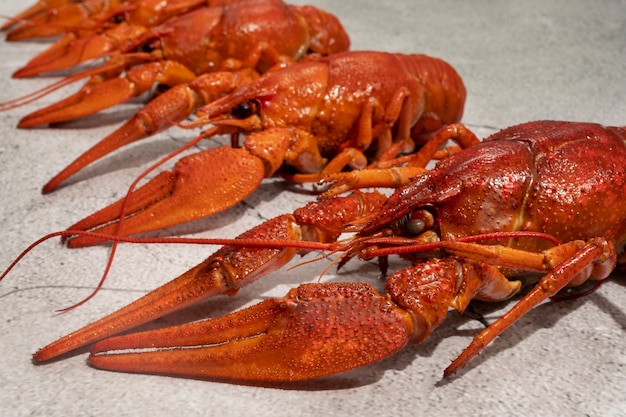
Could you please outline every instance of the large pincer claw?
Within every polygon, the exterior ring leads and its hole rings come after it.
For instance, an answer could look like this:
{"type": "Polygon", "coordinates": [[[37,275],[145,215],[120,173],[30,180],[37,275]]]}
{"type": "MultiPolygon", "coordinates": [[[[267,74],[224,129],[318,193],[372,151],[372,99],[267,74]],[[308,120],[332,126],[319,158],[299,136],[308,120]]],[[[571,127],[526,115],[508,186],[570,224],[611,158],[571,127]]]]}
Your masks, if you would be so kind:
{"type": "MultiPolygon", "coordinates": [[[[208,216],[229,208],[241,201],[256,189],[265,176],[265,166],[261,159],[249,153],[246,149],[221,146],[188,156],[178,161],[173,170],[163,172],[130,194],[127,199],[123,198],[69,227],[68,230],[89,230],[101,233],[126,236],[157,230],[208,216]],[[123,210],[124,216],[122,224],[118,221],[123,210]]],[[[99,243],[103,240],[88,236],[77,236],[68,241],[69,247],[78,247],[99,243]]]]}
{"type": "Polygon", "coordinates": [[[11,19],[0,28],[0,30],[9,29],[7,36],[7,41],[14,41],[54,36],[62,33],[66,31],[68,27],[79,27],[89,16],[89,9],[81,2],[62,0],[40,0],[34,5],[28,8],[11,19]]]}
{"type": "Polygon", "coordinates": [[[69,0],[40,0],[35,3],[14,16],[10,18],[0,26],[0,31],[5,31],[25,21],[44,14],[60,7],[66,4],[69,0]]]}
{"type": "Polygon", "coordinates": [[[180,326],[109,338],[94,345],[89,360],[94,367],[117,371],[182,375],[216,379],[259,382],[295,381],[321,377],[345,371],[381,360],[393,354],[405,346],[412,336],[413,326],[410,314],[403,310],[375,291],[370,285],[361,283],[326,283],[322,284],[306,284],[292,290],[283,298],[266,300],[256,305],[225,316],[180,326]]]}
{"type": "MultiPolygon", "coordinates": [[[[53,342],[36,352],[33,358],[39,362],[46,361],[161,317],[218,295],[234,295],[239,289],[281,267],[291,260],[295,254],[313,248],[306,243],[319,243],[325,248],[327,242],[335,242],[344,230],[346,225],[359,216],[377,211],[386,197],[378,192],[366,193],[356,193],[324,202],[313,202],[291,214],[287,214],[271,219],[235,238],[247,246],[242,247],[230,241],[230,245],[223,247],[203,262],[169,282],[107,316],[53,342]],[[273,247],[270,242],[290,242],[287,246],[273,247]],[[255,247],[250,246],[251,242],[262,240],[262,244],[255,247]]],[[[233,328],[233,332],[241,331],[233,328]]]]}
{"type": "MultiPolygon", "coordinates": [[[[181,159],[172,171],[163,172],[128,196],[71,226],[68,230],[79,230],[126,236],[157,230],[203,218],[222,211],[242,201],[258,187],[262,180],[276,172],[289,158],[289,162],[320,165],[322,160],[317,147],[311,146],[313,152],[291,152],[294,143],[299,143],[298,132],[288,128],[274,128],[259,132],[254,132],[246,138],[242,148],[233,148],[225,146],[210,149],[181,159]],[[300,158],[300,154],[306,153],[306,157],[300,158]],[[296,155],[290,160],[288,154],[296,155]]],[[[79,236],[68,241],[71,247],[82,246],[98,243],[102,240],[89,236],[79,236]]],[[[217,123],[197,139],[228,131],[233,126],[217,123]]],[[[313,144],[305,140],[305,145],[313,144]]]]}
{"type": "MultiPolygon", "coordinates": [[[[126,306],[76,331],[49,344],[35,353],[34,359],[39,362],[47,361],[115,334],[128,330],[212,297],[225,294],[234,295],[240,288],[270,272],[281,267],[293,257],[298,250],[291,248],[280,249],[266,248],[241,248],[237,246],[225,246],[204,261],[173,280],[154,290],[126,306]]],[[[298,226],[294,224],[292,215],[283,215],[268,221],[240,235],[238,239],[257,239],[270,236],[276,239],[297,240],[301,235],[298,226]]]]}
{"type": "Polygon", "coordinates": [[[145,31],[143,27],[127,24],[120,24],[102,33],[96,33],[83,37],[79,37],[74,33],[68,33],[48,48],[30,60],[27,64],[15,71],[13,78],[19,78],[32,77],[44,73],[68,69],[90,60],[102,58],[118,49],[120,44],[126,40],[134,38],[145,31]]]}
{"type": "Polygon", "coordinates": [[[123,77],[116,77],[122,69],[122,65],[116,62],[109,63],[103,66],[98,70],[87,70],[66,78],[67,82],[71,82],[92,73],[96,74],[100,71],[110,70],[115,77],[103,80],[98,76],[94,77],[78,91],[70,96],[57,102],[24,116],[18,124],[18,128],[29,128],[45,124],[50,124],[64,122],[91,115],[114,106],[149,91],[155,83],[162,83],[168,85],[175,85],[192,81],[196,77],[194,73],[182,65],[174,61],[164,61],[162,62],[152,62],[129,69],[123,77]]]}
{"type": "Polygon", "coordinates": [[[176,122],[180,122],[190,115],[198,107],[213,101],[222,95],[250,82],[259,76],[256,71],[249,69],[245,69],[235,72],[217,72],[204,74],[187,83],[177,85],[154,98],[141,109],[130,119],[120,127],[97,143],[77,158],[47,183],[43,188],[43,193],[49,193],[70,177],[92,163],[122,147],[153,135],[168,128],[176,122]]]}

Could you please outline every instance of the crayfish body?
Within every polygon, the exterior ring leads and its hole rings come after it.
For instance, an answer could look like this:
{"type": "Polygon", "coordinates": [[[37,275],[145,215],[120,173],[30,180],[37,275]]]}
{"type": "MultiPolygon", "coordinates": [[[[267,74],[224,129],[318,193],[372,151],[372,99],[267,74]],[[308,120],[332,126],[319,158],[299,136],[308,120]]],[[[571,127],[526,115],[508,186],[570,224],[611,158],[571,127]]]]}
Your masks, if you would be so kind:
{"type": "MultiPolygon", "coordinates": [[[[10,109],[29,102],[59,88],[88,77],[89,81],[77,92],[62,100],[25,116],[20,120],[18,127],[25,128],[67,121],[90,115],[131,99],[151,90],[155,84],[171,87],[192,82],[200,75],[251,69],[261,73],[299,60],[311,53],[325,55],[347,50],[349,46],[349,38],[338,19],[333,15],[310,6],[297,7],[286,4],[280,0],[241,0],[223,5],[197,8],[144,31],[124,31],[118,36],[132,36],[119,44],[119,49],[110,52],[109,59],[100,65],[71,75],[35,93],[3,103],[2,108],[10,109]]],[[[215,98],[230,91],[227,87],[215,85],[207,91],[199,88],[196,94],[210,95],[215,98]]],[[[97,59],[97,51],[82,51],[87,45],[77,46],[81,58],[97,59]]],[[[53,61],[55,65],[71,58],[55,56],[53,61]]]]}
{"type": "MultiPolygon", "coordinates": [[[[198,119],[191,126],[213,124],[212,133],[247,134],[240,147],[223,146],[209,149],[180,160],[173,170],[164,172],[130,195],[123,224],[116,233],[127,236],[160,229],[211,215],[237,204],[255,190],[263,179],[275,174],[284,175],[288,180],[299,183],[314,182],[346,168],[363,169],[371,162],[391,159],[399,153],[412,151],[423,140],[443,127],[460,119],[463,112],[466,92],[463,82],[453,67],[442,60],[424,55],[407,55],[368,51],[341,53],[292,65],[282,70],[266,74],[254,81],[247,83],[198,110],[198,119]]],[[[71,230],[94,230],[107,234],[119,224],[121,200],[70,226],[71,230]]],[[[97,239],[79,236],[68,242],[76,246],[97,243],[97,239]]],[[[109,137],[101,142],[108,149],[108,143],[118,144],[117,138],[109,137]]],[[[73,172],[82,164],[71,164],[69,172],[73,172]]]]}
{"type": "Polygon", "coordinates": [[[265,247],[226,246],[200,265],[130,305],[43,348],[34,355],[37,361],[47,360],[102,338],[91,350],[90,363],[99,368],[120,371],[183,375],[261,383],[309,379],[337,373],[375,362],[427,337],[453,307],[462,312],[472,299],[495,301],[507,299],[517,293],[523,284],[515,278],[522,272],[540,275],[539,282],[504,315],[475,337],[471,344],[444,373],[453,375],[498,335],[536,305],[568,285],[579,285],[588,280],[603,280],[611,273],[626,241],[626,129],[586,123],[542,121],[511,127],[438,163],[436,167],[412,179],[386,199],[382,194],[357,192],[312,203],[290,215],[279,216],[241,235],[242,243],[264,239],[265,247]],[[357,236],[340,248],[349,256],[386,256],[395,253],[439,252],[436,259],[416,259],[414,264],[387,277],[387,295],[381,295],[366,283],[308,283],[291,290],[285,298],[265,300],[260,304],[220,317],[182,326],[105,338],[215,294],[229,294],[285,263],[295,252],[307,249],[306,241],[330,242],[329,249],[338,250],[334,242],[343,232],[358,230],[357,236]],[[425,219],[424,210],[430,212],[433,222],[423,222],[422,231],[408,224],[415,219],[425,219]],[[274,240],[294,239],[292,249],[272,247],[274,240]]]}

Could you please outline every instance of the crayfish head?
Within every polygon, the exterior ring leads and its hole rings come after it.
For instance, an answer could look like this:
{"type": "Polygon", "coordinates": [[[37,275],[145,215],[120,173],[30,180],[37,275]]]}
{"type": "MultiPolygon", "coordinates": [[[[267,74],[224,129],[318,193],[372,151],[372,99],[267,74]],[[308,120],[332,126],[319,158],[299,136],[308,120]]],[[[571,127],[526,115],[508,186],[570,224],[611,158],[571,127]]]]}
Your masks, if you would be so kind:
{"type": "Polygon", "coordinates": [[[409,211],[401,215],[397,215],[389,213],[386,217],[381,217],[380,215],[367,225],[358,235],[363,237],[381,233],[384,235],[399,237],[407,237],[411,238],[423,235],[426,233],[438,235],[436,216],[436,209],[433,207],[422,207],[409,211]]]}
{"type": "Polygon", "coordinates": [[[123,9],[123,16],[118,15],[117,19],[123,18],[126,21],[147,27],[152,27],[159,24],[169,18],[176,16],[176,10],[174,7],[168,8],[162,0],[146,0],[139,2],[134,2],[134,4],[123,9]]]}
{"type": "Polygon", "coordinates": [[[133,39],[128,39],[125,43],[120,46],[120,51],[124,57],[131,57],[135,59],[141,59],[144,61],[157,61],[163,58],[161,38],[153,30],[148,30],[137,36],[133,39]]]}
{"type": "Polygon", "coordinates": [[[208,66],[206,49],[205,44],[210,32],[220,21],[222,14],[222,9],[218,7],[203,7],[184,14],[168,21],[161,25],[153,27],[136,37],[121,48],[122,53],[130,57],[148,60],[168,60],[177,62],[197,74],[206,72],[208,66]]]}
{"type": "Polygon", "coordinates": [[[308,131],[324,96],[328,80],[328,64],[323,61],[314,61],[305,63],[300,63],[275,72],[268,73],[197,110],[198,124],[205,124],[212,123],[236,127],[244,131],[249,132],[274,128],[293,127],[308,131]]]}
{"type": "MultiPolygon", "coordinates": [[[[242,102],[236,106],[228,113],[216,118],[212,119],[211,123],[218,126],[228,126],[237,128],[239,131],[252,132],[262,130],[262,123],[260,115],[260,110],[261,104],[259,100],[254,98],[242,102]]],[[[202,117],[201,113],[198,114],[202,117]]]]}
{"type": "Polygon", "coordinates": [[[439,182],[439,171],[432,170],[414,178],[412,182],[396,190],[387,200],[378,213],[376,217],[363,228],[359,234],[363,236],[369,235],[383,229],[389,229],[397,236],[413,236],[438,228],[438,206],[437,193],[432,191],[439,182]]]}

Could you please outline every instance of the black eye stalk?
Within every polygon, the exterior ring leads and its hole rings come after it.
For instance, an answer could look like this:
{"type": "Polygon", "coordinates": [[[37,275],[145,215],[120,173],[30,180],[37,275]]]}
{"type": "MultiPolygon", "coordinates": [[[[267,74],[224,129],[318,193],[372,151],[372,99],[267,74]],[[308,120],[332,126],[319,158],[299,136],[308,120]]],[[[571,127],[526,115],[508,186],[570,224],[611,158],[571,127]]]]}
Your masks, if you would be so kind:
{"type": "Polygon", "coordinates": [[[429,211],[425,209],[419,209],[407,214],[393,223],[391,224],[391,228],[396,230],[403,234],[412,236],[417,235],[425,231],[430,229],[434,226],[435,220],[433,214],[429,211]]]}
{"type": "Polygon", "coordinates": [[[117,14],[113,16],[112,16],[110,20],[111,23],[114,24],[118,24],[123,23],[126,19],[124,15],[122,14],[117,14]]]}
{"type": "Polygon", "coordinates": [[[429,211],[425,209],[419,209],[410,214],[407,220],[406,227],[406,232],[412,235],[416,235],[421,233],[424,231],[429,230],[435,225],[435,220],[433,214],[429,211]]]}
{"type": "Polygon", "coordinates": [[[231,112],[232,116],[237,119],[245,119],[253,115],[258,114],[260,107],[258,100],[254,99],[250,99],[243,102],[234,108],[231,112]]]}
{"type": "Polygon", "coordinates": [[[153,52],[155,49],[155,45],[151,42],[145,42],[140,45],[139,48],[138,48],[140,52],[149,53],[153,52]]]}

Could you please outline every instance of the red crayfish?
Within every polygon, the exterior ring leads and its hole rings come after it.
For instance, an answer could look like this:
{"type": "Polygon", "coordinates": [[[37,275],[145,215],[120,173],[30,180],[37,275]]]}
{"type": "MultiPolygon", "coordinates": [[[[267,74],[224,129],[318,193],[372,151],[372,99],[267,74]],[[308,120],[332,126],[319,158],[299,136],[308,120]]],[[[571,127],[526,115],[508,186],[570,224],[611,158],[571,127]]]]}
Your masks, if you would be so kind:
{"type": "MultiPolygon", "coordinates": [[[[567,285],[576,286],[588,280],[603,280],[612,272],[626,242],[626,129],[587,123],[540,121],[507,128],[476,144],[439,162],[434,169],[418,174],[387,198],[378,192],[360,192],[313,202],[291,214],[280,216],[250,230],[186,273],[122,309],[37,351],[35,361],[45,361],[96,341],[88,361],[97,368],[121,371],[200,376],[204,378],[257,382],[304,380],[330,375],[375,362],[427,337],[452,308],[463,312],[471,300],[501,301],[515,295],[523,285],[537,284],[504,315],[475,337],[469,347],[446,369],[445,376],[459,370],[497,336],[529,310],[567,285]],[[306,283],[292,290],[283,298],[266,300],[254,306],[221,317],[170,328],[109,337],[217,294],[234,295],[239,288],[283,265],[299,251],[327,249],[344,253],[344,259],[357,255],[364,258],[401,254],[414,262],[408,268],[394,272],[386,280],[387,295],[378,294],[368,283],[306,283]],[[345,242],[335,242],[343,232],[358,232],[345,242]]],[[[380,184],[400,185],[387,176],[388,170],[379,169],[364,176],[381,175],[380,184]]],[[[468,131],[458,128],[460,136],[468,131]]]]}
{"type": "Polygon", "coordinates": [[[128,40],[102,65],[73,74],[39,91],[3,104],[5,110],[22,105],[69,84],[88,77],[89,81],[76,93],[60,101],[23,117],[18,126],[24,128],[76,119],[113,106],[149,91],[155,83],[169,87],[194,82],[197,103],[211,101],[234,88],[231,74],[222,73],[254,70],[260,73],[302,59],[310,53],[325,55],[347,50],[349,46],[349,39],[342,26],[335,16],[310,6],[297,7],[288,5],[279,0],[241,0],[218,6],[198,8],[136,35],[128,40]],[[198,81],[197,77],[206,73],[209,78],[198,81]]]}
{"type": "MultiPolygon", "coordinates": [[[[172,170],[161,173],[129,196],[74,224],[70,229],[129,235],[160,229],[211,215],[237,204],[257,188],[263,179],[279,172],[293,182],[314,182],[347,166],[356,169],[365,168],[371,160],[382,161],[394,158],[398,153],[412,151],[417,143],[421,145],[432,133],[461,118],[466,93],[462,80],[451,66],[442,60],[422,55],[408,55],[364,51],[342,53],[292,65],[282,70],[269,73],[210,103],[198,111],[199,119],[191,125],[214,125],[197,139],[218,134],[247,135],[240,148],[225,146],[210,149],[181,159],[172,170]],[[123,203],[127,209],[123,224],[117,223],[123,203]]],[[[178,110],[158,108],[161,101],[156,101],[156,108],[150,105],[124,126],[80,157],[46,186],[52,188],[90,162],[125,144],[147,135],[141,126],[165,124],[178,110]]],[[[180,99],[172,100],[170,95],[163,101],[178,109],[181,102],[184,108],[195,94],[180,90],[180,99]]],[[[95,243],[97,239],[79,235],[68,242],[73,246],[95,243]]],[[[478,141],[475,137],[461,145],[468,146],[478,141]]]]}
{"type": "Polygon", "coordinates": [[[127,0],[123,2],[113,1],[88,0],[83,2],[59,5],[56,9],[49,4],[44,8],[43,1],[6,22],[2,29],[8,30],[7,40],[11,41],[50,36],[65,32],[63,36],[12,75],[16,78],[30,77],[44,73],[70,68],[86,61],[104,57],[132,42],[133,39],[153,27],[161,24],[168,20],[202,7],[215,7],[248,0],[127,0]]]}
{"type": "MultiPolygon", "coordinates": [[[[15,41],[36,38],[44,38],[64,34],[63,38],[52,46],[49,51],[42,54],[51,65],[54,58],[54,53],[73,46],[92,48],[99,48],[98,43],[107,42],[106,35],[100,41],[72,44],[77,39],[98,35],[118,26],[133,26],[138,30],[156,25],[170,18],[203,6],[219,6],[245,0],[60,0],[41,0],[4,22],[0,29],[8,32],[6,37],[8,41],[15,41]]],[[[86,50],[87,56],[92,51],[86,50]]]]}

